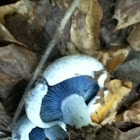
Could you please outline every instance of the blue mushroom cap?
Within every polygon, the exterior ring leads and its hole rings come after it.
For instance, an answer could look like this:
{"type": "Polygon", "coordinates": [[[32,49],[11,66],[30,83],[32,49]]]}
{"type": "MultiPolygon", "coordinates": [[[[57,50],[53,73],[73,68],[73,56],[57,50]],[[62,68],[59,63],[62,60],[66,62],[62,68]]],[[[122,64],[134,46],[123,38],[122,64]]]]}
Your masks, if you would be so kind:
{"type": "Polygon", "coordinates": [[[48,140],[46,139],[53,140],[63,140],[68,139],[68,135],[66,131],[59,126],[57,125],[54,126],[49,128],[47,128],[45,129],[37,127],[33,129],[32,130],[29,135],[29,139],[32,140],[48,140]]]}
{"type": "Polygon", "coordinates": [[[29,135],[29,139],[32,140],[46,140],[46,136],[44,130],[44,129],[37,127],[33,129],[32,130],[29,135]]]}
{"type": "Polygon", "coordinates": [[[40,113],[41,119],[45,122],[49,122],[59,120],[63,121],[63,115],[61,109],[61,105],[62,103],[67,97],[72,95],[73,94],[78,94],[78,95],[83,97],[86,103],[87,104],[88,104],[90,100],[94,98],[94,97],[97,93],[99,91],[99,87],[97,83],[92,79],[88,76],[79,76],[69,79],[66,80],[60,83],[55,85],[56,86],[50,86],[48,87],[48,91],[46,95],[44,97],[42,101],[41,111],[40,113]]]}

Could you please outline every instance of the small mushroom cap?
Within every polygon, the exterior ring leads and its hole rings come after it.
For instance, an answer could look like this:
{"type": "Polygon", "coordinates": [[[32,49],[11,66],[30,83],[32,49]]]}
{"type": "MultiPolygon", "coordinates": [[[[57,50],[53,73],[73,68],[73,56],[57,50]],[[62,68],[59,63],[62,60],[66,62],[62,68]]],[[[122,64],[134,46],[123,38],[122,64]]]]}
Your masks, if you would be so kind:
{"type": "Polygon", "coordinates": [[[44,122],[50,122],[58,120],[63,121],[63,117],[61,109],[61,104],[65,99],[73,94],[78,94],[78,95],[83,97],[86,103],[88,104],[88,103],[97,93],[99,89],[99,87],[97,83],[92,79],[90,77],[84,76],[79,76],[77,77],[73,77],[75,78],[68,79],[54,86],[50,87],[48,87],[48,92],[44,97],[42,101],[41,110],[40,114],[41,118],[44,122]]]}
{"type": "Polygon", "coordinates": [[[29,134],[29,136],[30,140],[46,140],[47,138],[45,134],[45,132],[43,128],[35,127],[37,128],[32,129],[32,130],[29,134]]]}
{"type": "Polygon", "coordinates": [[[45,129],[37,127],[32,130],[29,135],[30,140],[47,140],[45,139],[54,140],[64,140],[68,138],[68,136],[67,132],[58,125],[55,125],[55,126],[48,128],[45,129]]]}
{"type": "MultiPolygon", "coordinates": [[[[57,84],[65,80],[76,76],[83,75],[92,76],[90,77],[94,78],[94,71],[99,71],[104,69],[102,64],[98,61],[92,57],[86,55],[78,54],[79,55],[75,55],[67,56],[63,57],[55,61],[47,67],[44,73],[44,77],[48,82],[49,85],[52,86],[57,84]]],[[[100,81],[102,86],[102,82],[104,82],[105,81],[100,81]]]]}

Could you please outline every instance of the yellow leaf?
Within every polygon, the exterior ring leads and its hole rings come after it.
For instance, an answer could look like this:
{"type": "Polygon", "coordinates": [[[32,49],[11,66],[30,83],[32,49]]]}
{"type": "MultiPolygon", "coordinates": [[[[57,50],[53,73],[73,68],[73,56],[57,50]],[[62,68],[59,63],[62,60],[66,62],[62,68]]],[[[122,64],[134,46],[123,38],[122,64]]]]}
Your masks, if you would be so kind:
{"type": "Polygon", "coordinates": [[[110,80],[109,86],[109,90],[107,95],[104,99],[104,104],[100,105],[96,110],[95,112],[91,114],[91,118],[93,122],[100,123],[105,119],[105,117],[109,116],[113,114],[118,110],[120,106],[123,102],[125,98],[129,95],[130,92],[132,87],[132,83],[130,82],[124,82],[124,83],[119,80],[112,80],[111,82],[110,80]],[[126,85],[128,86],[125,86],[126,85]]]}

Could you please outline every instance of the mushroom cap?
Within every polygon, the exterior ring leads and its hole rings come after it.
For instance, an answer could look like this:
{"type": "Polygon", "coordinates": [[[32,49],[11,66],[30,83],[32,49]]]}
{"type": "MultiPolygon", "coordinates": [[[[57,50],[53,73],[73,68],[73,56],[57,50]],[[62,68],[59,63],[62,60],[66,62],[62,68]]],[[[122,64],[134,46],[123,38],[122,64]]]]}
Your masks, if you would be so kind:
{"type": "MultiPolygon", "coordinates": [[[[66,56],[59,59],[55,61],[47,67],[47,68],[44,73],[43,78],[47,81],[48,85],[45,84],[47,83],[38,83],[33,89],[28,92],[30,92],[25,100],[25,105],[26,113],[31,122],[37,126],[43,128],[48,128],[58,124],[62,126],[65,124],[61,121],[54,121],[53,120],[62,120],[62,114],[60,108],[62,99],[65,98],[64,93],[62,93],[61,87],[60,90],[61,92],[57,91],[59,90],[54,90],[55,92],[48,91],[48,87],[50,89],[54,89],[55,86],[64,81],[75,77],[84,76],[89,76],[93,78],[94,78],[95,71],[103,71],[103,72],[97,81],[98,84],[101,89],[104,85],[104,82],[107,76],[107,72],[103,68],[102,64],[92,57],[86,55],[82,55],[80,54],[78,55],[66,56]],[[44,102],[53,102],[54,105],[49,105],[44,102]],[[58,99],[59,97],[60,103],[57,103],[58,99]],[[59,107],[55,108],[57,104],[59,107]],[[50,99],[46,98],[47,95],[50,99]],[[49,119],[51,115],[52,119],[49,119]],[[50,109],[48,111],[47,107],[48,108],[50,109]],[[54,95],[55,93],[55,97],[54,99],[54,95]],[[53,113],[51,113],[52,111],[53,109],[53,113]],[[52,121],[54,122],[48,122],[52,121]],[[52,95],[49,94],[51,93],[52,95]],[[49,116],[47,115],[50,114],[49,116]],[[52,115],[55,114],[54,116],[52,115]]],[[[71,88],[66,88],[62,87],[67,91],[72,91],[71,88]]],[[[69,95],[73,92],[68,92],[69,95]]],[[[85,87],[85,84],[83,84],[83,87],[85,87]]],[[[88,95],[87,93],[83,95],[88,95]]],[[[69,84],[72,85],[72,82],[69,84]]],[[[81,81],[82,85],[83,81],[81,81]]]]}
{"type": "Polygon", "coordinates": [[[61,108],[61,105],[62,103],[65,99],[73,94],[78,94],[78,95],[83,97],[86,103],[88,104],[91,99],[96,95],[99,89],[99,87],[97,83],[90,77],[86,76],[76,76],[78,77],[71,78],[64,81],[60,83],[55,85],[56,86],[50,86],[48,87],[48,91],[46,95],[44,97],[42,101],[41,110],[40,115],[42,120],[47,123],[49,122],[56,121],[58,120],[63,121],[63,116],[61,108]]]}
{"type": "Polygon", "coordinates": [[[46,140],[47,138],[45,134],[45,132],[43,128],[35,127],[37,128],[32,129],[32,130],[29,134],[29,139],[32,140],[46,140]]]}
{"type": "Polygon", "coordinates": [[[55,125],[55,126],[48,128],[45,129],[37,127],[33,129],[32,130],[29,135],[30,140],[46,140],[48,138],[50,140],[64,140],[68,138],[68,136],[67,132],[58,125],[55,125]]]}
{"type": "MultiPolygon", "coordinates": [[[[45,71],[43,76],[47,81],[50,86],[56,85],[57,84],[63,81],[71,78],[74,77],[81,75],[85,75],[90,76],[93,78],[94,78],[94,71],[99,71],[104,69],[102,64],[94,58],[86,55],[78,54],[79,55],[75,55],[67,56],[63,57],[55,61],[47,67],[45,71]]],[[[100,80],[99,87],[101,83],[101,87],[102,87],[104,82],[104,78],[106,78],[107,74],[105,71],[105,77],[104,77],[100,80]]]]}

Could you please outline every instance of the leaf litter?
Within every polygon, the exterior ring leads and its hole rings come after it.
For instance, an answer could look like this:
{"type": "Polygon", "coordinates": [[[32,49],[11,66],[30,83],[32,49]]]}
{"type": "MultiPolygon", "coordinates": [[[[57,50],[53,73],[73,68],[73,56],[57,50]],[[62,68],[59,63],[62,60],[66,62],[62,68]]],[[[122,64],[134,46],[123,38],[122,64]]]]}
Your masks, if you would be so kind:
{"type": "MultiPolygon", "coordinates": [[[[140,139],[139,131],[140,129],[140,108],[139,93],[136,89],[139,87],[140,79],[139,77],[140,73],[140,57],[139,50],[140,52],[139,34],[140,30],[139,25],[139,6],[140,0],[131,0],[107,0],[103,1],[99,0],[83,0],[75,10],[71,18],[68,19],[67,24],[63,31],[62,35],[58,42],[56,42],[55,47],[50,54],[48,61],[45,65],[46,68],[48,62],[50,63],[54,60],[62,56],[67,55],[81,53],[93,56],[101,62],[108,71],[110,76],[107,82],[108,96],[104,97],[103,92],[98,95],[102,98],[97,102],[101,104],[94,114],[91,115],[92,119],[96,123],[94,127],[88,126],[78,130],[75,128],[68,126],[68,131],[70,135],[70,139],[102,139],[121,140],[125,139],[132,140],[136,140],[140,139]],[[126,131],[120,129],[125,126],[126,131]]],[[[53,38],[63,17],[73,0],[53,0],[49,1],[43,0],[32,1],[28,0],[19,0],[17,2],[0,6],[0,82],[0,102],[0,117],[0,132],[1,130],[0,139],[10,139],[10,131],[9,127],[11,120],[14,116],[17,106],[11,105],[14,101],[16,96],[20,95],[16,104],[18,104],[29,81],[44,52],[53,38]],[[19,87],[23,90],[21,91],[19,87]]]]}

